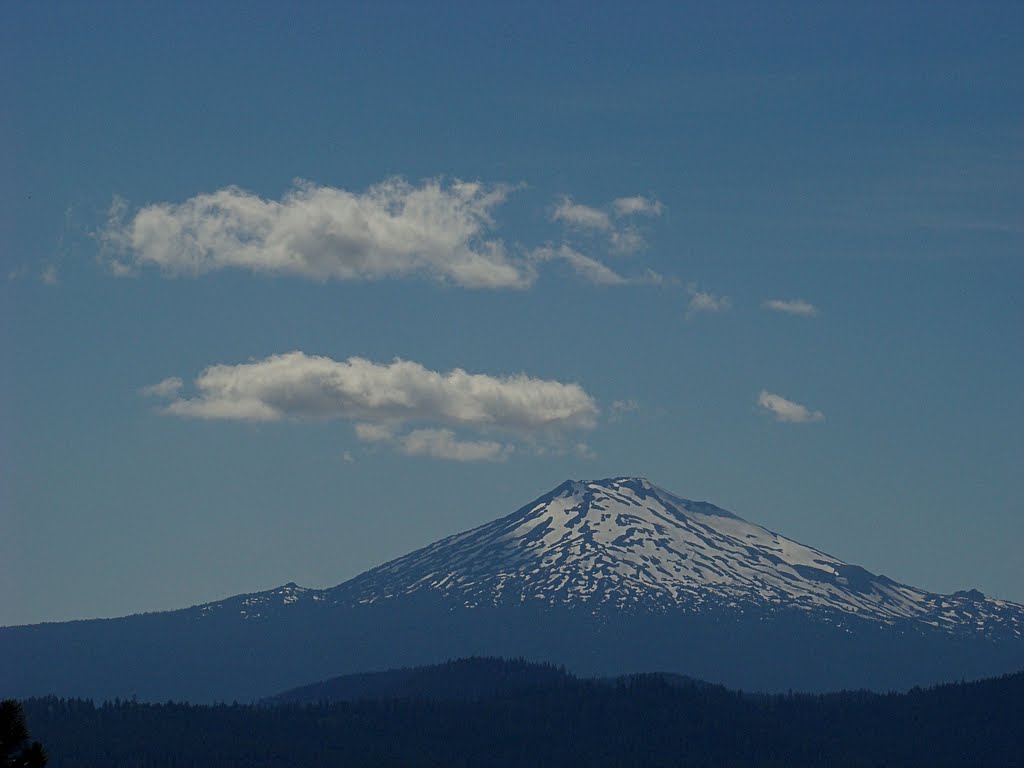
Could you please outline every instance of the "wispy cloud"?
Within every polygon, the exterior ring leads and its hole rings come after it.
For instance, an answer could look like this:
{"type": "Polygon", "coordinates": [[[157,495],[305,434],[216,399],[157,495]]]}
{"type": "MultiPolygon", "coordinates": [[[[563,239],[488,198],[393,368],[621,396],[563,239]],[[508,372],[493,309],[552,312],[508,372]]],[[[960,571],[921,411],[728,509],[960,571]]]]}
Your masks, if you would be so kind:
{"type": "Polygon", "coordinates": [[[127,273],[151,265],[170,275],[197,275],[223,269],[243,269],[258,273],[292,275],[315,280],[371,280],[416,276],[445,281],[467,288],[524,288],[536,278],[529,264],[511,257],[502,241],[486,237],[494,223],[490,213],[508,197],[511,187],[459,181],[448,184],[432,179],[417,186],[393,177],[360,193],[301,181],[279,201],[265,199],[233,186],[178,202],[147,205],[125,219],[125,203],[116,200],[101,238],[112,253],[112,267],[117,274],[127,273]]]}
{"type": "Polygon", "coordinates": [[[507,459],[514,451],[514,444],[489,440],[465,440],[457,438],[454,432],[449,429],[425,428],[415,429],[403,435],[397,434],[394,425],[359,423],[353,426],[357,439],[365,443],[386,445],[408,456],[425,456],[434,458],[458,461],[499,461],[507,459]]]}
{"type": "Polygon", "coordinates": [[[618,198],[612,202],[616,215],[621,216],[643,215],[644,216],[655,217],[659,216],[663,213],[664,207],[662,203],[655,199],[642,196],[630,196],[618,198]]]}
{"type": "Polygon", "coordinates": [[[569,265],[579,277],[595,285],[612,286],[639,285],[659,285],[667,281],[662,275],[649,269],[638,275],[624,276],[597,260],[583,254],[565,243],[557,247],[544,246],[531,252],[530,259],[537,263],[552,261],[562,261],[569,265]]]}
{"type": "Polygon", "coordinates": [[[54,265],[48,265],[40,274],[40,280],[44,285],[53,286],[59,283],[57,267],[54,265]]]}
{"type": "Polygon", "coordinates": [[[625,285],[628,280],[597,260],[589,257],[564,244],[558,247],[545,246],[534,250],[531,255],[532,259],[538,262],[561,260],[567,263],[575,273],[589,282],[600,285],[625,285]]]}
{"type": "Polygon", "coordinates": [[[817,308],[811,303],[798,299],[784,300],[774,299],[764,301],[761,307],[767,310],[800,316],[805,316],[810,317],[818,314],[817,308]]]}
{"type": "Polygon", "coordinates": [[[578,228],[604,231],[611,230],[611,221],[607,213],[599,209],[576,203],[569,196],[563,196],[555,206],[551,215],[553,220],[578,228]]]}
{"type": "Polygon", "coordinates": [[[646,241],[640,231],[632,224],[612,220],[636,216],[655,217],[660,216],[663,211],[663,205],[655,199],[641,196],[620,197],[600,209],[574,202],[569,196],[563,196],[552,209],[551,220],[563,223],[572,229],[589,233],[599,233],[602,237],[606,237],[611,250],[618,254],[633,254],[646,247],[646,241]]]}
{"type": "Polygon", "coordinates": [[[140,390],[140,394],[151,397],[168,398],[175,398],[183,385],[183,380],[178,377],[168,377],[157,383],[149,386],[144,387],[140,390]]]}
{"type": "Polygon", "coordinates": [[[687,317],[700,313],[719,313],[729,310],[732,305],[731,297],[718,295],[698,289],[693,283],[686,288],[690,297],[687,312],[687,317]]]}
{"type": "Polygon", "coordinates": [[[625,414],[632,413],[638,411],[641,405],[635,400],[630,399],[626,400],[619,400],[613,401],[610,407],[608,421],[620,421],[625,414]]]}
{"type": "Polygon", "coordinates": [[[473,461],[500,461],[506,459],[514,450],[514,446],[493,441],[470,441],[457,439],[451,430],[443,429],[417,429],[403,436],[399,444],[401,452],[409,456],[426,456],[434,458],[466,462],[473,461]]]}
{"type": "Polygon", "coordinates": [[[612,251],[618,254],[627,255],[636,253],[644,249],[647,244],[643,236],[634,228],[628,227],[612,231],[609,236],[609,241],[612,251]]]}
{"type": "Polygon", "coordinates": [[[354,431],[359,441],[371,443],[388,442],[394,438],[394,428],[387,425],[364,423],[358,423],[354,425],[354,431]]]}
{"type": "Polygon", "coordinates": [[[801,404],[789,400],[779,395],[762,390],[758,398],[758,405],[774,416],[776,421],[792,423],[807,423],[823,421],[825,417],[821,411],[814,411],[801,404]]]}
{"type": "Polygon", "coordinates": [[[195,396],[180,396],[183,383],[174,377],[145,388],[142,392],[172,400],[162,409],[168,414],[197,419],[247,421],[319,420],[345,420],[353,422],[356,436],[362,442],[391,444],[406,455],[469,460],[497,460],[511,453],[514,444],[457,438],[454,430],[474,430],[481,433],[498,432],[530,442],[560,444],[565,434],[593,429],[599,416],[596,402],[579,384],[533,378],[523,374],[499,376],[468,373],[460,368],[441,374],[412,361],[396,360],[385,365],[354,357],[340,361],[296,351],[237,365],[214,365],[203,370],[195,380],[195,396]],[[403,434],[406,425],[417,427],[403,434]]]}

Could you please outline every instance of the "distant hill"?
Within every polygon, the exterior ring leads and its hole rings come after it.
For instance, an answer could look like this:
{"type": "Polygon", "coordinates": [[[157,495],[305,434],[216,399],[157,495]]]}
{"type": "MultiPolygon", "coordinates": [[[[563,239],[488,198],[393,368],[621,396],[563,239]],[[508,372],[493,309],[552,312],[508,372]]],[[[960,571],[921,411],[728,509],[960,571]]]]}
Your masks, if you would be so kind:
{"type": "Polygon", "coordinates": [[[563,669],[547,664],[530,663],[522,659],[506,660],[498,658],[477,657],[450,661],[442,664],[339,676],[325,681],[292,689],[266,699],[262,702],[269,705],[392,699],[456,700],[473,701],[539,688],[551,689],[576,682],[576,678],[563,669]]]}
{"type": "MultiPolygon", "coordinates": [[[[209,706],[115,702],[98,706],[89,701],[48,698],[24,701],[29,728],[46,746],[53,764],[63,768],[209,766],[226,768],[306,768],[310,766],[492,766],[713,766],[831,768],[850,766],[1020,766],[1024,743],[1020,704],[1024,697],[1024,673],[897,694],[850,692],[821,695],[747,695],[716,686],[655,674],[629,676],[614,680],[580,680],[550,667],[493,659],[470,659],[378,676],[351,701],[209,706]],[[388,685],[413,691],[399,698],[374,698],[388,685]],[[497,692],[479,697],[475,694],[498,681],[497,692]],[[466,680],[480,674],[478,691],[466,680]]],[[[351,698],[359,686],[349,680],[339,692],[351,698]]]]}

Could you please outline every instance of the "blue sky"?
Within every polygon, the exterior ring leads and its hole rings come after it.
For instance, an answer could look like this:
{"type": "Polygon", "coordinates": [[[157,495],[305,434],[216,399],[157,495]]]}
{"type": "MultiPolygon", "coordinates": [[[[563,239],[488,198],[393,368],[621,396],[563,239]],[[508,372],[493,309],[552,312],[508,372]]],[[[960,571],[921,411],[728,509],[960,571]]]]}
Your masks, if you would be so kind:
{"type": "Polygon", "coordinates": [[[637,474],[884,574],[937,592],[976,587],[995,596],[1024,601],[1019,542],[1024,541],[1024,234],[1024,96],[1020,4],[643,4],[574,4],[197,4],[6,4],[0,14],[0,66],[4,103],[0,179],[0,561],[5,589],[0,625],[114,615],[186,605],[290,582],[325,587],[432,540],[512,511],[565,479],[637,474]]]}

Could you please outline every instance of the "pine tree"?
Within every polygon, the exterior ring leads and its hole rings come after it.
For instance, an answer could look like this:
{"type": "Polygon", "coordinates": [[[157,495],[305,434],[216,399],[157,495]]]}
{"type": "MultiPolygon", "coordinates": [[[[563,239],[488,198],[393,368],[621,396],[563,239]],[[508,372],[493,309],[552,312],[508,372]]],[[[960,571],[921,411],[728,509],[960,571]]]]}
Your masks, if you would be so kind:
{"type": "Polygon", "coordinates": [[[29,735],[21,705],[16,700],[2,700],[0,704],[0,766],[23,768],[43,768],[47,763],[47,754],[39,742],[28,743],[29,735]]]}

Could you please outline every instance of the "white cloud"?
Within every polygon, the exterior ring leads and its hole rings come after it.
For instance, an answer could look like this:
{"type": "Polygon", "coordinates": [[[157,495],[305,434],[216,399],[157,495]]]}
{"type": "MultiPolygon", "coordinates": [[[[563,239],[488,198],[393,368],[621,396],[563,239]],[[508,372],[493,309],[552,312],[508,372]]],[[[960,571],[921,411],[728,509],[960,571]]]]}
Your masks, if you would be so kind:
{"type": "Polygon", "coordinates": [[[688,307],[687,316],[699,313],[716,313],[726,311],[731,308],[732,304],[730,297],[726,296],[720,296],[709,292],[701,291],[692,284],[686,288],[690,296],[688,307]]]}
{"type": "Polygon", "coordinates": [[[447,185],[433,179],[416,186],[394,177],[359,193],[301,181],[279,201],[267,200],[233,186],[177,203],[159,203],[143,207],[126,221],[124,201],[115,199],[102,240],[116,254],[110,263],[115,274],[125,274],[144,266],[154,266],[171,275],[196,275],[232,267],[267,274],[293,275],[315,280],[371,280],[417,276],[447,281],[466,288],[524,288],[536,278],[529,264],[510,257],[501,241],[485,237],[494,224],[490,212],[505,200],[511,188],[456,181],[447,185]]]}
{"type": "Polygon", "coordinates": [[[353,427],[357,437],[360,441],[373,443],[382,442],[387,442],[393,439],[394,435],[394,429],[386,425],[363,423],[358,423],[353,427]]]}
{"type": "Polygon", "coordinates": [[[763,302],[762,307],[767,310],[802,316],[815,316],[818,312],[817,308],[811,303],[799,299],[787,300],[772,299],[763,302]]]}
{"type": "MultiPolygon", "coordinates": [[[[607,236],[611,250],[619,254],[633,254],[646,247],[646,241],[640,232],[633,226],[613,226],[612,219],[607,210],[575,203],[569,196],[563,196],[552,210],[552,220],[561,222],[577,229],[599,232],[607,236]]],[[[659,201],[641,196],[630,196],[613,200],[609,207],[616,217],[622,217],[640,215],[656,217],[662,213],[663,207],[659,201]]]]}
{"type": "Polygon", "coordinates": [[[514,445],[488,440],[458,440],[452,430],[429,428],[415,429],[403,435],[396,435],[394,427],[388,425],[360,423],[355,425],[356,438],[363,442],[389,445],[407,456],[426,456],[434,458],[458,461],[504,461],[514,450],[514,445]]]}
{"type": "Polygon", "coordinates": [[[347,450],[342,452],[340,457],[343,463],[349,464],[350,463],[355,463],[355,458],[351,452],[347,450]]]}
{"type": "Polygon", "coordinates": [[[182,379],[178,377],[168,377],[153,385],[142,388],[139,392],[144,396],[164,398],[175,398],[183,385],[182,379]]]}
{"type": "Polygon", "coordinates": [[[568,196],[564,196],[555,207],[552,213],[552,219],[579,228],[606,231],[611,229],[611,224],[608,214],[599,209],[575,203],[568,196]]]}
{"type": "Polygon", "coordinates": [[[532,260],[539,262],[554,260],[563,260],[581,277],[592,283],[600,285],[623,285],[630,281],[605,265],[591,258],[584,255],[567,245],[563,244],[557,248],[546,246],[534,250],[531,254],[532,260]]]}
{"type": "Polygon", "coordinates": [[[789,400],[779,395],[762,390],[758,398],[758,405],[772,414],[777,421],[792,423],[806,423],[823,421],[825,417],[821,411],[813,411],[801,404],[789,400]]]}
{"type": "Polygon", "coordinates": [[[400,438],[399,445],[400,451],[409,456],[423,456],[458,461],[502,461],[514,450],[514,446],[492,441],[468,441],[458,440],[450,429],[417,429],[400,438]]]}
{"type": "Polygon", "coordinates": [[[638,284],[651,285],[678,284],[679,280],[673,276],[665,276],[647,267],[641,275],[631,278],[631,282],[638,284]]]}
{"type": "Polygon", "coordinates": [[[546,246],[533,250],[530,255],[531,261],[538,263],[556,260],[565,261],[577,275],[591,283],[598,285],[611,286],[636,285],[660,285],[666,282],[666,278],[653,270],[647,269],[640,275],[627,277],[616,272],[604,264],[583,254],[565,243],[557,247],[546,246]]]}
{"type": "Polygon", "coordinates": [[[184,417],[248,421],[313,420],[341,419],[367,423],[356,426],[369,436],[382,425],[392,426],[404,423],[431,422],[449,427],[504,431],[531,437],[556,436],[566,431],[592,429],[599,413],[594,399],[578,384],[533,378],[523,374],[498,377],[455,369],[446,373],[434,372],[415,362],[398,360],[383,365],[355,356],[341,362],[296,351],[238,365],[213,365],[202,371],[195,381],[196,397],[176,399],[165,408],[168,413],[184,417]]]}
{"type": "Polygon", "coordinates": [[[502,433],[521,439],[534,450],[546,444],[557,450],[569,432],[593,429],[599,412],[594,399],[578,384],[533,378],[522,374],[498,377],[455,370],[445,373],[434,372],[417,363],[397,359],[385,365],[354,357],[341,361],[295,352],[237,365],[213,365],[202,371],[195,381],[195,396],[179,397],[184,382],[173,377],[141,390],[146,394],[175,399],[163,408],[166,413],[183,417],[216,420],[259,421],[306,420],[346,420],[354,422],[355,437],[362,442],[387,445],[404,454],[462,461],[497,461],[506,459],[516,448],[514,443],[456,437],[455,430],[472,430],[482,433],[502,433]],[[404,432],[403,425],[414,427],[404,432]]]}
{"type": "Polygon", "coordinates": [[[40,274],[40,279],[43,284],[50,286],[56,285],[58,282],[58,272],[56,266],[52,265],[48,265],[40,274]]]}
{"type": "Polygon", "coordinates": [[[639,196],[630,196],[618,198],[612,202],[616,215],[620,216],[641,215],[653,217],[658,217],[663,213],[664,207],[662,203],[656,199],[639,196]]]}
{"type": "MultiPolygon", "coordinates": [[[[131,212],[124,200],[115,197],[100,235],[111,271],[120,277],[154,266],[167,276],[196,276],[230,268],[268,275],[289,275],[314,280],[362,281],[419,277],[437,280],[468,288],[527,288],[537,280],[537,262],[559,257],[591,283],[603,285],[662,281],[654,272],[641,279],[625,278],[595,259],[567,246],[534,250],[517,244],[510,250],[503,241],[490,235],[496,226],[491,213],[507,199],[512,187],[474,182],[427,180],[416,186],[396,176],[359,193],[299,180],[280,200],[267,199],[233,186],[177,202],[154,203],[131,212]]],[[[601,209],[579,204],[566,195],[552,208],[551,219],[607,240],[608,253],[633,254],[647,246],[643,235],[634,224],[612,224],[614,216],[659,216],[664,208],[658,200],[641,196],[621,197],[601,209]]],[[[45,280],[56,279],[56,271],[47,271],[45,280]]]]}
{"type": "Polygon", "coordinates": [[[645,248],[647,244],[642,235],[633,228],[625,228],[627,229],[617,230],[612,232],[609,237],[611,247],[613,251],[619,254],[627,255],[636,253],[645,248]]]}

